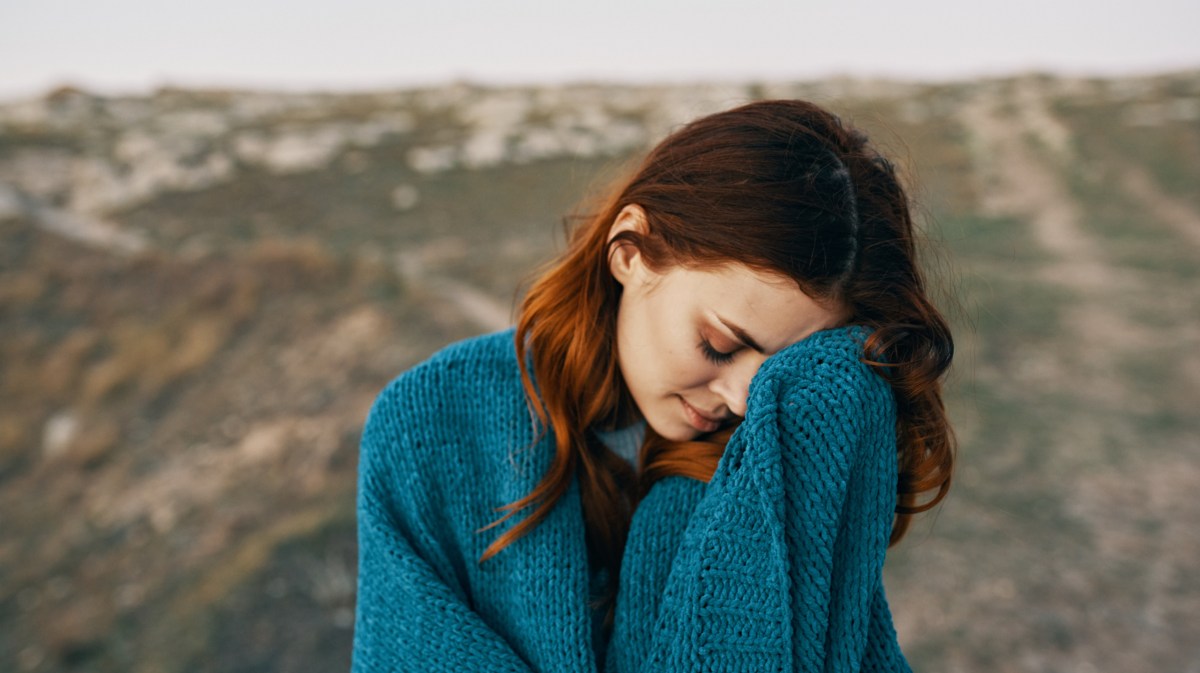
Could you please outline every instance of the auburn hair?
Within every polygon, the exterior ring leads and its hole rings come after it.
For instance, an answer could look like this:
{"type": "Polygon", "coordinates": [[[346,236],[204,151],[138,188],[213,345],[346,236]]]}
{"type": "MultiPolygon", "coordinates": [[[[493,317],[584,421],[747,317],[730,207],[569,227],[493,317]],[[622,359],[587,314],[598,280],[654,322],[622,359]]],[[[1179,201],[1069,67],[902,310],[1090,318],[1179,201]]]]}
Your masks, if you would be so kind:
{"type": "Polygon", "coordinates": [[[526,509],[532,511],[490,544],[480,560],[486,560],[540,524],[577,476],[592,566],[606,571],[608,586],[604,597],[610,621],[625,541],[636,502],[658,480],[675,474],[707,482],[713,476],[733,426],[687,442],[669,442],[648,428],[636,471],[599,441],[595,431],[622,427],[638,419],[638,411],[621,377],[616,346],[616,320],[622,287],[610,274],[609,255],[617,242],[634,244],[652,268],[709,268],[733,263],[791,278],[808,296],[844,307],[850,323],[872,327],[861,357],[891,384],[897,408],[898,497],[890,544],[900,541],[916,514],[934,507],[948,493],[956,445],[943,405],[941,383],[953,356],[953,340],[946,321],[928,298],[917,252],[909,201],[892,164],[868,144],[866,136],[821,107],[801,100],[759,101],[699,119],[675,131],[648,153],[633,175],[609,193],[570,234],[566,251],[533,282],[521,305],[514,338],[525,392],[542,429],[553,433],[555,456],[540,483],[526,496],[501,508],[506,513],[489,528],[526,509]],[[645,233],[624,231],[609,241],[610,226],[627,205],[641,206],[648,222],[645,233]]]}

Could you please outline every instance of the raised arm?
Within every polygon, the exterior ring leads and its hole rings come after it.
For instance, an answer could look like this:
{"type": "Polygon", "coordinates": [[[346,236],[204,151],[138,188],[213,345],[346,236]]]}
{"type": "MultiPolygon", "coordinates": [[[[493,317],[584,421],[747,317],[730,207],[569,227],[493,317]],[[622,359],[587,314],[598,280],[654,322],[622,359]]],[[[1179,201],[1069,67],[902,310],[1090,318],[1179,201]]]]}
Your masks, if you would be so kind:
{"type": "MultiPolygon", "coordinates": [[[[861,331],[848,328],[818,333],[767,360],[752,383],[746,419],[731,440],[713,478],[700,497],[673,556],[644,541],[657,518],[654,511],[638,511],[626,556],[628,569],[670,564],[654,618],[639,612],[647,602],[619,604],[621,619],[651,627],[640,635],[617,626],[609,671],[814,671],[909,670],[896,642],[884,594],[881,574],[895,503],[896,476],[893,404],[888,384],[859,361],[861,331]],[[623,648],[640,653],[636,657],[619,656],[623,648]]],[[[622,592],[637,593],[636,585],[653,572],[625,575],[622,592]]],[[[682,485],[663,480],[664,490],[679,491],[682,485]]],[[[657,506],[650,496],[641,506],[657,506]]],[[[678,515],[666,507],[667,519],[678,515]]]]}

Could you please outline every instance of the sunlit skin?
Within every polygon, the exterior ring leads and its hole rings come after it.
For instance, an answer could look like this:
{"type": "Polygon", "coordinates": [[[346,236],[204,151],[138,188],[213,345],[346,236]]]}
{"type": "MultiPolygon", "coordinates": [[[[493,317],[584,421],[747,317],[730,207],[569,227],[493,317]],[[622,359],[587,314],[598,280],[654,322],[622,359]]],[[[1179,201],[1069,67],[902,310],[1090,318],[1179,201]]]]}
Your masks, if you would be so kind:
{"type": "MultiPolygon", "coordinates": [[[[715,430],[735,416],[744,416],[750,381],[767,357],[815,332],[837,326],[842,320],[841,309],[810,298],[789,278],[757,271],[738,263],[700,270],[679,266],[654,271],[634,245],[618,243],[610,258],[610,271],[623,288],[617,319],[617,345],[620,370],[634,401],[647,424],[667,440],[684,441],[715,430]]],[[[645,228],[644,213],[636,205],[624,208],[609,231],[610,239],[622,230],[645,228]]]]}

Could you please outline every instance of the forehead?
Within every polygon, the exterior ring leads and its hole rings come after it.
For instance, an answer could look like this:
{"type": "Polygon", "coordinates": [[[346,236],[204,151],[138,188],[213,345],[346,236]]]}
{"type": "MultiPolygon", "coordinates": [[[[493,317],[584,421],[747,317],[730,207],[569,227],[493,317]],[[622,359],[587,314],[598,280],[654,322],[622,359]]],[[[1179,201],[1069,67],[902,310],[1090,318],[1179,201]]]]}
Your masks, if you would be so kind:
{"type": "Polygon", "coordinates": [[[834,326],[838,317],[835,311],[805,294],[793,280],[780,275],[755,270],[743,265],[726,265],[710,269],[675,268],[665,274],[660,290],[671,294],[671,300],[688,306],[702,318],[715,322],[722,319],[743,329],[771,353],[803,338],[813,331],[834,326]]]}

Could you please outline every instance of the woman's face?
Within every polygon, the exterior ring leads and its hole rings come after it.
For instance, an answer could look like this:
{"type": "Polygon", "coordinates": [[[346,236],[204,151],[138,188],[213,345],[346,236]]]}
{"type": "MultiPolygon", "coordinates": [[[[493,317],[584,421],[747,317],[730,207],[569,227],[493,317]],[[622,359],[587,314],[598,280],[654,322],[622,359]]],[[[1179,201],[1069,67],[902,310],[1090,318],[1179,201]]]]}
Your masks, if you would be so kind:
{"type": "Polygon", "coordinates": [[[623,289],[617,320],[618,363],[627,386],[642,416],[659,435],[674,441],[688,440],[715,430],[735,416],[744,416],[750,380],[767,357],[819,330],[835,327],[841,320],[841,312],[809,298],[790,279],[753,270],[739,263],[705,271],[676,267],[659,272],[651,270],[633,245],[619,245],[610,258],[610,268],[623,289]]]}

